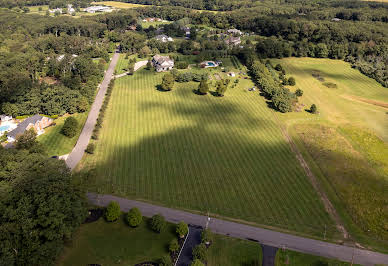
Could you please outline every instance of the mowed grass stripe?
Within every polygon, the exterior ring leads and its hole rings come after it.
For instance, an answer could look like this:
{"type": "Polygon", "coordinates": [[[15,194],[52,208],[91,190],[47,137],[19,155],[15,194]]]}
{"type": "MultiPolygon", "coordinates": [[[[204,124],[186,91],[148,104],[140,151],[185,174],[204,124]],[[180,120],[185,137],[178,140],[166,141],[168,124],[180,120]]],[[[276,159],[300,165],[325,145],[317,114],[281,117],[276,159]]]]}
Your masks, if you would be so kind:
{"type": "Polygon", "coordinates": [[[107,112],[101,136],[94,156],[87,156],[85,162],[96,165],[99,173],[107,173],[104,178],[100,176],[96,185],[103,191],[113,188],[113,192],[131,197],[159,202],[167,206],[204,211],[263,224],[277,226],[291,230],[311,232],[311,228],[316,228],[312,233],[318,235],[325,224],[332,224],[319,199],[291,151],[264,100],[256,93],[246,93],[245,86],[251,86],[246,79],[235,88],[230,88],[225,97],[199,96],[193,93],[199,83],[176,84],[172,92],[161,92],[156,89],[163,75],[140,69],[134,76],[127,76],[117,80],[107,112]],[[106,187],[107,181],[111,183],[111,188],[106,187]]]}

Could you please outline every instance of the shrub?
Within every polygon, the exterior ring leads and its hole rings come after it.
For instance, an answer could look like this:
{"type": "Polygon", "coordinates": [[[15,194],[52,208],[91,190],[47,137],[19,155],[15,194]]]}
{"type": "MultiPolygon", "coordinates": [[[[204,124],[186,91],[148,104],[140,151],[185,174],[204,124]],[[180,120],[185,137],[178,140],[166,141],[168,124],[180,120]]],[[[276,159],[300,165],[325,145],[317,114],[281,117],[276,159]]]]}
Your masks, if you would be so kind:
{"type": "Polygon", "coordinates": [[[170,243],[169,246],[169,251],[173,253],[177,252],[179,249],[179,245],[178,240],[174,238],[170,243]]]}
{"type": "Polygon", "coordinates": [[[198,89],[199,93],[204,95],[208,93],[209,89],[209,86],[206,80],[201,80],[200,85],[199,83],[198,89]]]}
{"type": "Polygon", "coordinates": [[[182,238],[188,233],[189,229],[188,230],[188,225],[182,221],[180,222],[179,222],[176,228],[176,233],[180,236],[178,237],[182,238]]]}
{"type": "Polygon", "coordinates": [[[90,154],[94,154],[95,148],[95,144],[93,143],[89,143],[85,151],[86,152],[90,154]]]}
{"type": "Polygon", "coordinates": [[[295,94],[297,97],[301,97],[303,95],[303,91],[301,89],[297,89],[295,92],[295,94]]]}
{"type": "Polygon", "coordinates": [[[200,260],[196,259],[191,263],[191,266],[204,266],[204,265],[200,260]]]}
{"type": "Polygon", "coordinates": [[[314,104],[312,104],[310,108],[310,112],[314,114],[316,114],[318,110],[317,111],[317,106],[314,104]]]}
{"type": "Polygon", "coordinates": [[[204,229],[201,233],[201,242],[207,244],[209,244],[212,240],[213,236],[212,232],[208,229],[204,229]]]}
{"type": "Polygon", "coordinates": [[[67,117],[65,121],[63,126],[61,130],[61,133],[66,136],[70,138],[74,137],[77,133],[77,132],[79,125],[78,121],[73,117],[67,117]]]}
{"type": "Polygon", "coordinates": [[[159,266],[172,266],[172,264],[171,257],[168,255],[166,255],[162,257],[159,261],[159,266]]]}
{"type": "Polygon", "coordinates": [[[156,232],[159,233],[163,231],[166,225],[165,219],[162,215],[158,214],[156,214],[151,218],[150,225],[151,229],[156,232]]]}
{"type": "Polygon", "coordinates": [[[115,201],[111,201],[107,207],[106,209],[105,216],[106,220],[110,222],[115,221],[119,218],[120,214],[121,214],[120,207],[119,203],[115,201]]]}
{"type": "Polygon", "coordinates": [[[163,77],[162,81],[161,88],[166,91],[171,91],[173,87],[174,83],[174,76],[171,74],[165,74],[163,77]]]}
{"type": "Polygon", "coordinates": [[[207,259],[207,249],[205,245],[205,244],[202,243],[194,247],[192,254],[193,254],[193,258],[202,261],[206,261],[207,259]]]}
{"type": "Polygon", "coordinates": [[[188,66],[189,65],[188,62],[184,61],[179,61],[181,62],[177,62],[175,65],[177,69],[186,69],[188,66]]]}
{"type": "Polygon", "coordinates": [[[278,63],[275,67],[275,70],[280,71],[284,70],[283,69],[283,67],[279,64],[278,63]]]}
{"type": "Polygon", "coordinates": [[[140,225],[142,221],[142,215],[139,209],[137,208],[131,208],[127,215],[127,220],[128,224],[132,227],[136,227],[140,225]]]}
{"type": "Polygon", "coordinates": [[[296,82],[294,77],[290,77],[288,80],[288,84],[292,86],[293,86],[297,83],[296,82]]]}

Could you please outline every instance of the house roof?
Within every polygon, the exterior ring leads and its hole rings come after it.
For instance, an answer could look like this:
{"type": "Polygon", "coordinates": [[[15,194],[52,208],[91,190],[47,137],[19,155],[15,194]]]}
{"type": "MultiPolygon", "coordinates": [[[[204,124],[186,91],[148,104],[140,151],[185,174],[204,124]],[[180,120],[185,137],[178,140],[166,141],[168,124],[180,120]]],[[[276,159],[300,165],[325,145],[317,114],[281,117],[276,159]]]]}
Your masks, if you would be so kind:
{"type": "Polygon", "coordinates": [[[13,130],[8,133],[7,136],[14,138],[19,134],[23,134],[27,128],[29,124],[34,124],[38,121],[39,121],[44,117],[39,115],[35,115],[26,119],[22,122],[13,130]]]}
{"type": "Polygon", "coordinates": [[[175,62],[168,56],[155,55],[153,58],[153,60],[157,62],[160,65],[167,63],[170,64],[175,62]]]}
{"type": "Polygon", "coordinates": [[[227,37],[226,42],[230,44],[230,43],[234,43],[241,42],[241,41],[240,37],[232,37],[232,36],[228,38],[227,37]]]}

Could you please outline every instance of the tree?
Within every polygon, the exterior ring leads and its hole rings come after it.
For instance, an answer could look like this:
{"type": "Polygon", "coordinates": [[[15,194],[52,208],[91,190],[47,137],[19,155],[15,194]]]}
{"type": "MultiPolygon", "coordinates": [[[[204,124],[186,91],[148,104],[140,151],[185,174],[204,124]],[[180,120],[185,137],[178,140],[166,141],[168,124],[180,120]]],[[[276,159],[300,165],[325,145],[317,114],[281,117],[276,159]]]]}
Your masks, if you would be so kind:
{"type": "Polygon", "coordinates": [[[279,64],[278,63],[275,67],[275,70],[280,71],[284,70],[283,69],[283,67],[279,64]]]}
{"type": "Polygon", "coordinates": [[[172,266],[172,264],[171,257],[168,255],[166,255],[162,257],[159,261],[159,266],[172,266]]]}
{"type": "Polygon", "coordinates": [[[119,217],[121,213],[120,207],[119,203],[115,201],[111,201],[108,205],[105,212],[105,217],[107,221],[111,222],[116,221],[119,217]]]}
{"type": "Polygon", "coordinates": [[[288,80],[288,84],[292,86],[293,86],[297,83],[296,82],[294,77],[290,77],[288,80]]]}
{"type": "Polygon", "coordinates": [[[174,79],[173,75],[168,73],[164,75],[162,81],[161,88],[166,91],[171,91],[173,87],[174,83],[174,79]]]}
{"type": "Polygon", "coordinates": [[[73,117],[67,117],[61,130],[61,132],[62,134],[70,138],[74,137],[77,133],[79,125],[78,121],[73,117]]]}
{"type": "Polygon", "coordinates": [[[219,97],[223,97],[227,89],[230,82],[230,79],[224,79],[226,80],[221,80],[217,81],[216,87],[216,92],[219,97]]]}
{"type": "Polygon", "coordinates": [[[194,262],[191,263],[191,266],[204,266],[204,265],[200,260],[196,259],[192,261],[194,262]]]}
{"type": "Polygon", "coordinates": [[[188,233],[189,229],[188,230],[188,225],[182,221],[178,223],[176,229],[176,233],[180,236],[178,237],[182,238],[188,233]]]}
{"type": "Polygon", "coordinates": [[[147,70],[151,70],[152,69],[152,65],[151,60],[148,60],[146,67],[147,70]]]}
{"type": "Polygon", "coordinates": [[[77,108],[79,112],[83,112],[87,111],[88,107],[89,109],[89,104],[87,98],[83,96],[79,99],[77,108]]]}
{"type": "Polygon", "coordinates": [[[200,82],[199,87],[198,85],[198,90],[200,94],[205,95],[207,94],[209,90],[209,86],[206,80],[204,79],[203,78],[200,82]]]}
{"type": "Polygon", "coordinates": [[[162,215],[158,214],[157,214],[153,216],[152,217],[150,222],[150,226],[152,230],[158,233],[161,233],[164,229],[166,225],[165,219],[162,215]]]}
{"type": "Polygon", "coordinates": [[[180,246],[179,245],[178,240],[174,238],[170,243],[169,246],[169,251],[173,253],[177,252],[178,251],[180,246]]]}
{"type": "Polygon", "coordinates": [[[127,220],[128,224],[132,227],[136,227],[140,225],[142,221],[142,215],[139,209],[134,207],[135,208],[130,209],[130,210],[127,215],[127,220]]]}
{"type": "Polygon", "coordinates": [[[314,114],[316,114],[318,112],[317,107],[315,104],[312,104],[310,108],[310,112],[314,114]]]}
{"type": "Polygon", "coordinates": [[[135,64],[133,62],[129,62],[128,67],[128,75],[133,75],[135,71],[134,72],[134,68],[135,64]]]}
{"type": "Polygon", "coordinates": [[[93,143],[89,143],[86,149],[85,148],[85,152],[89,153],[90,154],[94,154],[95,148],[95,144],[93,143]]]}
{"type": "Polygon", "coordinates": [[[6,195],[0,202],[0,265],[54,265],[57,256],[62,252],[65,241],[71,240],[72,234],[85,219],[87,214],[85,192],[76,186],[70,171],[62,160],[54,160],[44,155],[28,153],[12,149],[1,151],[2,155],[6,155],[13,169],[6,169],[11,172],[8,181],[2,179],[3,187],[7,187],[6,195]]]}
{"type": "Polygon", "coordinates": [[[211,229],[204,229],[201,233],[201,242],[206,244],[209,245],[213,238],[213,235],[211,231],[209,230],[211,229]]]}
{"type": "Polygon", "coordinates": [[[204,243],[202,243],[193,248],[193,252],[192,252],[194,260],[195,259],[197,259],[201,261],[206,261],[207,259],[207,249],[204,243]]]}
{"type": "Polygon", "coordinates": [[[37,134],[34,128],[30,128],[30,129],[26,131],[21,135],[19,135],[16,139],[15,147],[20,150],[21,149],[25,149],[27,150],[31,148],[36,144],[36,140],[37,134]]]}
{"type": "Polygon", "coordinates": [[[297,89],[295,92],[295,94],[298,98],[299,97],[303,96],[303,91],[301,89],[297,89]]]}

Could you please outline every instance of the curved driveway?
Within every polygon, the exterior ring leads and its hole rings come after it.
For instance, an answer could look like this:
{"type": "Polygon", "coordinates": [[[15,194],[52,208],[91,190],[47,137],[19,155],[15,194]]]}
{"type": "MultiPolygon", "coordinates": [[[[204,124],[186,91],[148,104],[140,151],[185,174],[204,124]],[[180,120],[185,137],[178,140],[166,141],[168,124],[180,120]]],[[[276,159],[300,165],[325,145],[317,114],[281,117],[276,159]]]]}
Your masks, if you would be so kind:
{"type": "MultiPolygon", "coordinates": [[[[314,255],[337,259],[350,262],[353,260],[354,263],[364,265],[373,265],[377,264],[384,265],[388,265],[388,255],[370,251],[326,242],[292,235],[228,221],[212,218],[210,219],[209,228],[216,233],[244,239],[255,240],[262,244],[275,247],[288,249],[314,255]]],[[[121,210],[127,212],[130,208],[135,207],[139,208],[144,216],[150,217],[157,213],[161,214],[170,222],[177,223],[180,221],[184,221],[189,224],[205,227],[208,217],[200,215],[141,202],[117,197],[110,195],[98,195],[91,192],[86,195],[91,203],[98,206],[107,206],[110,201],[115,200],[120,204],[121,210]]]]}
{"type": "Polygon", "coordinates": [[[75,146],[72,151],[67,158],[66,161],[67,166],[72,170],[73,170],[82,158],[86,149],[93,132],[105,95],[109,84],[111,80],[117,63],[119,58],[119,53],[116,51],[112,58],[108,69],[105,74],[104,79],[100,86],[100,88],[92,105],[87,119],[80,135],[75,146]]]}

